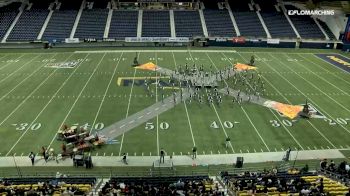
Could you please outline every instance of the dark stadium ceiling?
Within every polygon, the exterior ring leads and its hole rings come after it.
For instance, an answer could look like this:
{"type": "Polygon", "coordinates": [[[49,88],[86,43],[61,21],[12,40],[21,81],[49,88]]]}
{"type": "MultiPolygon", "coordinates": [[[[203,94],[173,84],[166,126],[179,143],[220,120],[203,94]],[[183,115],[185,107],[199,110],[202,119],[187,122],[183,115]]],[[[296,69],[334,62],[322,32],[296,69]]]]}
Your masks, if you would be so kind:
{"type": "MultiPolygon", "coordinates": [[[[283,0],[286,2],[295,2],[304,3],[307,7],[311,9],[316,8],[321,6],[334,7],[340,9],[341,9],[347,13],[350,13],[350,5],[349,1],[329,0],[283,0]]],[[[198,0],[113,0],[117,2],[119,1],[122,2],[194,2],[198,0]]],[[[12,2],[46,2],[48,1],[53,2],[56,0],[0,0],[0,6],[2,6],[8,4],[12,2]]],[[[211,2],[215,1],[219,2],[223,2],[226,0],[200,0],[206,2],[211,2]]],[[[250,2],[250,0],[227,0],[230,1],[245,1],[250,2]]],[[[108,0],[86,0],[89,1],[110,1],[108,0]]],[[[59,2],[66,1],[68,0],[58,0],[59,2]]],[[[276,0],[265,0],[268,1],[272,1],[276,2],[276,0]]],[[[76,1],[82,1],[80,0],[73,0],[76,1]]]]}

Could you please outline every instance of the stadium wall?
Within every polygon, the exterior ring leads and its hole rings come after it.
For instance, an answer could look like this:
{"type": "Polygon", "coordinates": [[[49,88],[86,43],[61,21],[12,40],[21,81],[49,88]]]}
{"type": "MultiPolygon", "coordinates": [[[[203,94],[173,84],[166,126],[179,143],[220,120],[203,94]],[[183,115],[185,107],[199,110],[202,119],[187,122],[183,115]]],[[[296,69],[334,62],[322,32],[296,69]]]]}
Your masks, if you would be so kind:
{"type": "MultiPolygon", "coordinates": [[[[219,47],[252,47],[275,48],[309,48],[330,49],[339,48],[339,41],[335,42],[330,41],[306,40],[297,40],[293,39],[289,40],[269,39],[247,39],[240,37],[241,40],[238,41],[233,38],[196,38],[187,42],[131,42],[116,40],[99,40],[93,39],[81,40],[75,43],[63,43],[65,42],[50,43],[49,47],[58,48],[75,48],[79,47],[83,48],[92,47],[189,47],[193,46],[198,47],[208,47],[212,46],[219,47]]],[[[23,42],[13,43],[7,42],[9,43],[1,43],[0,48],[13,48],[17,49],[26,48],[43,48],[48,47],[49,42],[37,42],[25,43],[23,42]]],[[[350,48],[350,41],[349,43],[349,50],[350,48]]]]}

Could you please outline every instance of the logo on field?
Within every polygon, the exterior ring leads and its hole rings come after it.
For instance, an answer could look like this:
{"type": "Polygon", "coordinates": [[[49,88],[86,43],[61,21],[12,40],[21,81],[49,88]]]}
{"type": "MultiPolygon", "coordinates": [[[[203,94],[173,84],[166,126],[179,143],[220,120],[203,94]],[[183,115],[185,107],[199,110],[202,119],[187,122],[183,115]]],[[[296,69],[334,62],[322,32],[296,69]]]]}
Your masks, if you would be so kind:
{"type": "Polygon", "coordinates": [[[304,15],[308,16],[327,15],[334,15],[335,13],[335,11],[333,10],[288,10],[288,15],[295,15],[306,16],[304,15]]]}
{"type": "Polygon", "coordinates": [[[336,62],[346,66],[350,67],[350,63],[337,57],[333,55],[328,56],[326,57],[336,62]]]}
{"type": "Polygon", "coordinates": [[[333,65],[334,65],[347,72],[350,72],[350,59],[346,57],[339,54],[332,54],[328,53],[323,54],[321,53],[319,54],[315,54],[317,57],[333,65]]]}
{"type": "Polygon", "coordinates": [[[79,62],[77,61],[69,61],[71,62],[66,62],[54,63],[50,63],[45,66],[45,67],[54,68],[73,68],[78,65],[79,62]]]}

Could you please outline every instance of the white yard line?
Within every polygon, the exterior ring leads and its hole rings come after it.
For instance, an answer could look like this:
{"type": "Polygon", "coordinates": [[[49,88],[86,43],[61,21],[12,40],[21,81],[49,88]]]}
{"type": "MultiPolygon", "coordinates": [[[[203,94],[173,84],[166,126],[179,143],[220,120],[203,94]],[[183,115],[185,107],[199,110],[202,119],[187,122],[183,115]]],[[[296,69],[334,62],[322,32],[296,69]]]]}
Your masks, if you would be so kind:
{"type": "MultiPolygon", "coordinates": [[[[65,80],[54,94],[51,98],[41,110],[30,124],[26,129],[21,135],[19,138],[13,145],[7,153],[6,155],[7,157],[10,153],[21,140],[28,131],[30,128],[36,121],[45,110],[47,107],[52,101],[58,93],[63,87],[66,83],[73,75],[73,73],[78,69],[75,69],[69,77],[65,79],[65,80]]],[[[50,78],[52,74],[58,70],[60,69],[56,69],[55,71],[50,74],[47,78],[50,78]]],[[[73,52],[72,55],[68,56],[66,60],[66,61],[74,54],[73,52]]],[[[77,68],[81,65],[83,61],[76,67],[77,68]]],[[[88,56],[87,54],[85,58],[88,56]]]]}
{"type": "MultiPolygon", "coordinates": [[[[281,121],[279,117],[278,119],[278,116],[272,111],[273,110],[269,108],[269,110],[279,122],[285,130],[293,139],[299,147],[303,150],[304,150],[303,146],[300,143],[291,133],[291,132],[281,121]]],[[[237,53],[240,57],[246,61],[247,59],[242,56],[241,54],[237,53]]],[[[222,54],[226,57],[224,58],[228,59],[226,55],[223,52],[222,54]]]]}
{"type": "MultiPolygon", "coordinates": [[[[329,64],[343,72],[347,74],[349,74],[349,72],[339,67],[332,64],[333,63],[328,62],[325,60],[321,58],[316,56],[316,57],[317,58],[329,64]]],[[[335,53],[336,55],[337,54],[344,57],[349,59],[349,58],[337,53],[335,53]]],[[[314,54],[308,54],[311,55],[315,56],[314,54]]],[[[330,53],[333,54],[335,54],[334,53],[330,53]]]]}
{"type": "MultiPolygon", "coordinates": [[[[0,79],[0,84],[6,80],[6,79],[10,77],[14,74],[22,69],[27,65],[29,64],[38,57],[41,55],[37,55],[37,56],[28,61],[21,66],[17,69],[13,71],[8,75],[1,80],[0,79]]],[[[43,66],[39,66],[40,68],[43,66]]]]}
{"type": "MultiPolygon", "coordinates": [[[[137,70],[135,67],[134,70],[132,82],[131,90],[130,90],[128,102],[127,109],[125,117],[126,118],[128,117],[129,111],[131,100],[133,90],[134,86],[135,78],[137,70]]],[[[124,140],[125,133],[123,131],[122,138],[120,143],[120,147],[118,155],[121,156],[122,148],[124,140]]],[[[141,53],[138,53],[138,59],[140,54],[141,53]]]]}
{"type": "Polygon", "coordinates": [[[114,69],[113,73],[107,86],[102,99],[99,106],[98,110],[96,114],[90,130],[90,135],[91,133],[91,132],[95,124],[100,113],[100,111],[104,102],[106,96],[112,82],[115,75],[116,71],[118,67],[123,54],[123,51],[119,57],[117,64],[114,69]]]}
{"type": "Polygon", "coordinates": [[[2,97],[1,95],[0,101],[10,94],[12,92],[25,81],[33,75],[43,67],[41,66],[36,69],[29,75],[25,78],[19,83],[8,92],[4,95],[2,97]]]}
{"type": "MultiPolygon", "coordinates": [[[[5,66],[0,67],[0,71],[1,70],[5,68],[13,63],[18,63],[16,62],[10,62],[4,65],[5,66]]],[[[24,54],[21,55],[15,59],[17,60],[24,56],[24,54]]],[[[36,58],[35,56],[34,58],[36,58]]],[[[38,56],[39,56],[39,55],[38,54],[38,56]]]]}
{"type": "MultiPolygon", "coordinates": [[[[52,75],[53,77],[54,72],[55,72],[59,69],[54,70],[48,77],[47,77],[32,91],[31,92],[21,103],[17,105],[17,107],[13,110],[12,111],[0,124],[0,126],[14,114],[28,99],[43,85],[52,75]]],[[[0,101],[2,99],[1,97],[0,101]]],[[[40,66],[39,69],[41,68],[40,66]]]]}
{"type": "Polygon", "coordinates": [[[335,100],[327,94],[325,93],[320,89],[308,80],[303,77],[296,72],[292,69],[291,69],[284,63],[278,59],[274,56],[270,54],[269,54],[270,56],[280,62],[280,64],[284,65],[284,67],[285,67],[292,71],[293,72],[305,81],[316,89],[320,91],[323,94],[333,101],[335,103],[345,110],[349,112],[350,112],[350,110],[346,107],[340,103],[335,100]]]}
{"type": "MultiPolygon", "coordinates": [[[[317,132],[331,145],[335,148],[336,148],[334,144],[326,137],[325,136],[320,130],[309,121],[307,121],[313,128],[313,129],[317,132]]],[[[269,83],[271,87],[273,87],[277,93],[281,95],[290,105],[291,103],[291,102],[269,81],[264,77],[262,77],[266,80],[265,81],[269,83]]],[[[286,127],[285,127],[283,123],[281,123],[280,119],[273,113],[278,120],[282,125],[282,126],[286,128],[287,131],[288,129],[288,133],[290,133],[289,129],[286,127]]],[[[301,148],[301,149],[305,150],[304,149],[296,139],[295,140],[301,148]]],[[[246,60],[242,55],[240,55],[242,58],[246,60]]],[[[290,134],[293,138],[295,137],[290,134]]],[[[256,56],[260,58],[257,54],[256,56]]],[[[267,65],[267,64],[265,61],[264,63],[267,65]]],[[[279,72],[278,74],[280,74],[279,72]]]]}
{"type": "MultiPolygon", "coordinates": [[[[322,69],[328,73],[329,73],[336,77],[336,78],[341,80],[349,85],[350,85],[350,82],[340,77],[338,77],[334,74],[335,73],[328,70],[322,66],[321,66],[316,63],[315,63],[302,55],[298,54],[297,55],[309,62],[317,66],[322,69]]],[[[313,56],[317,59],[321,59],[320,60],[324,61],[324,62],[332,65],[332,67],[335,67],[343,71],[345,71],[345,73],[350,73],[346,71],[326,61],[325,60],[318,57],[313,56]]]]}
{"type": "MultiPolygon", "coordinates": [[[[6,54],[2,56],[1,55],[0,60],[3,58],[8,56],[8,54],[6,54]]],[[[23,56],[22,54],[21,56],[23,56]]],[[[17,58],[19,58],[18,56],[17,58]]],[[[1,67],[0,66],[0,68],[1,68],[1,67]]]]}
{"type": "MultiPolygon", "coordinates": [[[[191,135],[193,143],[193,146],[196,146],[194,137],[193,132],[193,131],[190,119],[187,108],[186,101],[182,102],[184,103],[186,113],[188,122],[191,135]]],[[[172,51],[172,55],[174,62],[175,67],[177,70],[177,63],[173,52],[172,51]]]]}
{"type": "MultiPolygon", "coordinates": [[[[228,136],[227,131],[226,133],[225,126],[223,124],[219,115],[214,104],[212,103],[213,108],[217,117],[222,128],[227,139],[228,136]]],[[[234,151],[231,141],[229,141],[232,152],[234,153],[234,151]]]]}
{"type": "MultiPolygon", "coordinates": [[[[159,139],[159,116],[157,113],[156,121],[156,125],[157,141],[157,149],[158,157],[160,152],[159,139]]],[[[155,95],[156,99],[156,104],[158,101],[158,86],[157,71],[155,71],[156,77],[155,76],[156,80],[156,97],[155,95]]],[[[157,57],[158,59],[157,54],[157,52],[155,52],[155,56],[156,66],[158,66],[158,62],[157,57]]],[[[161,73],[160,76],[161,78],[161,73]]]]}
{"type": "MultiPolygon", "coordinates": [[[[249,116],[246,112],[244,108],[242,106],[240,107],[249,121],[258,135],[260,139],[261,139],[268,151],[270,151],[269,147],[268,146],[258,130],[255,126],[253,122],[251,120],[249,116]]],[[[216,65],[208,54],[207,52],[206,54],[208,58],[214,66],[216,69],[217,71],[218,69],[216,65]]],[[[223,81],[225,82],[226,86],[228,86],[227,82],[224,79],[223,81]]]]}
{"type": "MultiPolygon", "coordinates": [[[[280,74],[281,73],[276,72],[276,70],[272,67],[266,63],[266,64],[269,68],[273,70],[282,78],[292,86],[305,97],[312,102],[315,106],[321,110],[322,110],[322,113],[326,114],[328,116],[332,119],[335,120],[335,118],[330,115],[322,108],[318,105],[317,105],[315,101],[314,101],[300,90],[292,83],[287,79],[280,74]]],[[[339,125],[343,128],[350,134],[350,132],[347,128],[340,124],[339,125]]]]}
{"type": "MultiPolygon", "coordinates": [[[[214,104],[212,103],[213,108],[220,123],[223,131],[226,137],[225,140],[228,136],[228,135],[223,124],[219,115],[214,104]]],[[[190,50],[188,50],[189,55],[190,55],[193,62],[195,63],[195,61],[192,55],[190,50]]],[[[232,144],[230,140],[229,142],[230,146],[233,153],[234,153],[233,145],[232,144]]],[[[219,69],[214,65],[217,70],[219,69]]],[[[196,65],[195,65],[197,70],[198,70],[196,65]]]]}
{"type": "MultiPolygon", "coordinates": [[[[336,89],[337,89],[348,96],[349,96],[349,94],[343,90],[339,88],[339,87],[335,85],[331,82],[330,82],[322,77],[321,77],[313,71],[308,68],[306,68],[308,67],[303,65],[298,61],[295,62],[301,66],[299,67],[303,67],[302,68],[307,70],[314,75],[325,82],[332,86],[336,89]]],[[[286,53],[284,54],[286,57],[293,58],[291,57],[287,54],[286,53]]]]}
{"type": "MultiPolygon", "coordinates": [[[[67,114],[60,125],[57,131],[60,129],[61,129],[61,128],[69,116],[71,112],[75,106],[80,97],[82,93],[85,89],[88,84],[96,71],[99,67],[106,54],[105,52],[104,54],[98,63],[93,72],[90,76],[85,84],[78,95],[71,107],[67,114]]],[[[47,148],[48,149],[49,149],[55,139],[57,135],[57,132],[56,132],[54,136],[50,142],[50,143],[47,148]]]]}
{"type": "MultiPolygon", "coordinates": [[[[271,87],[275,89],[277,93],[281,95],[281,97],[283,97],[289,104],[293,104],[284,96],[283,95],[272,83],[263,76],[262,76],[266,82],[270,84],[271,87]]],[[[330,144],[335,148],[336,148],[333,143],[329,140],[328,139],[328,138],[323,135],[320,130],[316,129],[318,128],[316,127],[309,121],[307,121],[312,127],[313,128],[330,144]]],[[[286,126],[277,118],[276,114],[275,117],[279,120],[281,125],[284,126],[286,126]]],[[[301,147],[302,149],[303,151],[304,149],[305,148],[301,147]]],[[[295,136],[292,136],[295,140],[297,140],[293,137],[295,136]]],[[[299,146],[301,146],[299,143],[298,141],[299,146]]],[[[289,130],[288,131],[289,133],[289,130]]]]}

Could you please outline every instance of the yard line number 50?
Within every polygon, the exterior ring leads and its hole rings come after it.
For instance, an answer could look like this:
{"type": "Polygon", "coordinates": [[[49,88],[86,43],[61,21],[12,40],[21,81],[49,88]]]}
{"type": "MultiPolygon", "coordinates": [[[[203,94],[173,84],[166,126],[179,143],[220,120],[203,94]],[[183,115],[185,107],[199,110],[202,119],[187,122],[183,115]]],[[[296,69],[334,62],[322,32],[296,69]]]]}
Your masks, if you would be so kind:
{"type": "MultiPolygon", "coordinates": [[[[170,125],[166,122],[161,122],[160,124],[159,122],[159,127],[161,130],[165,130],[169,129],[170,125]]],[[[155,127],[156,126],[152,123],[154,122],[147,122],[145,125],[145,130],[153,130],[155,127]]]]}

